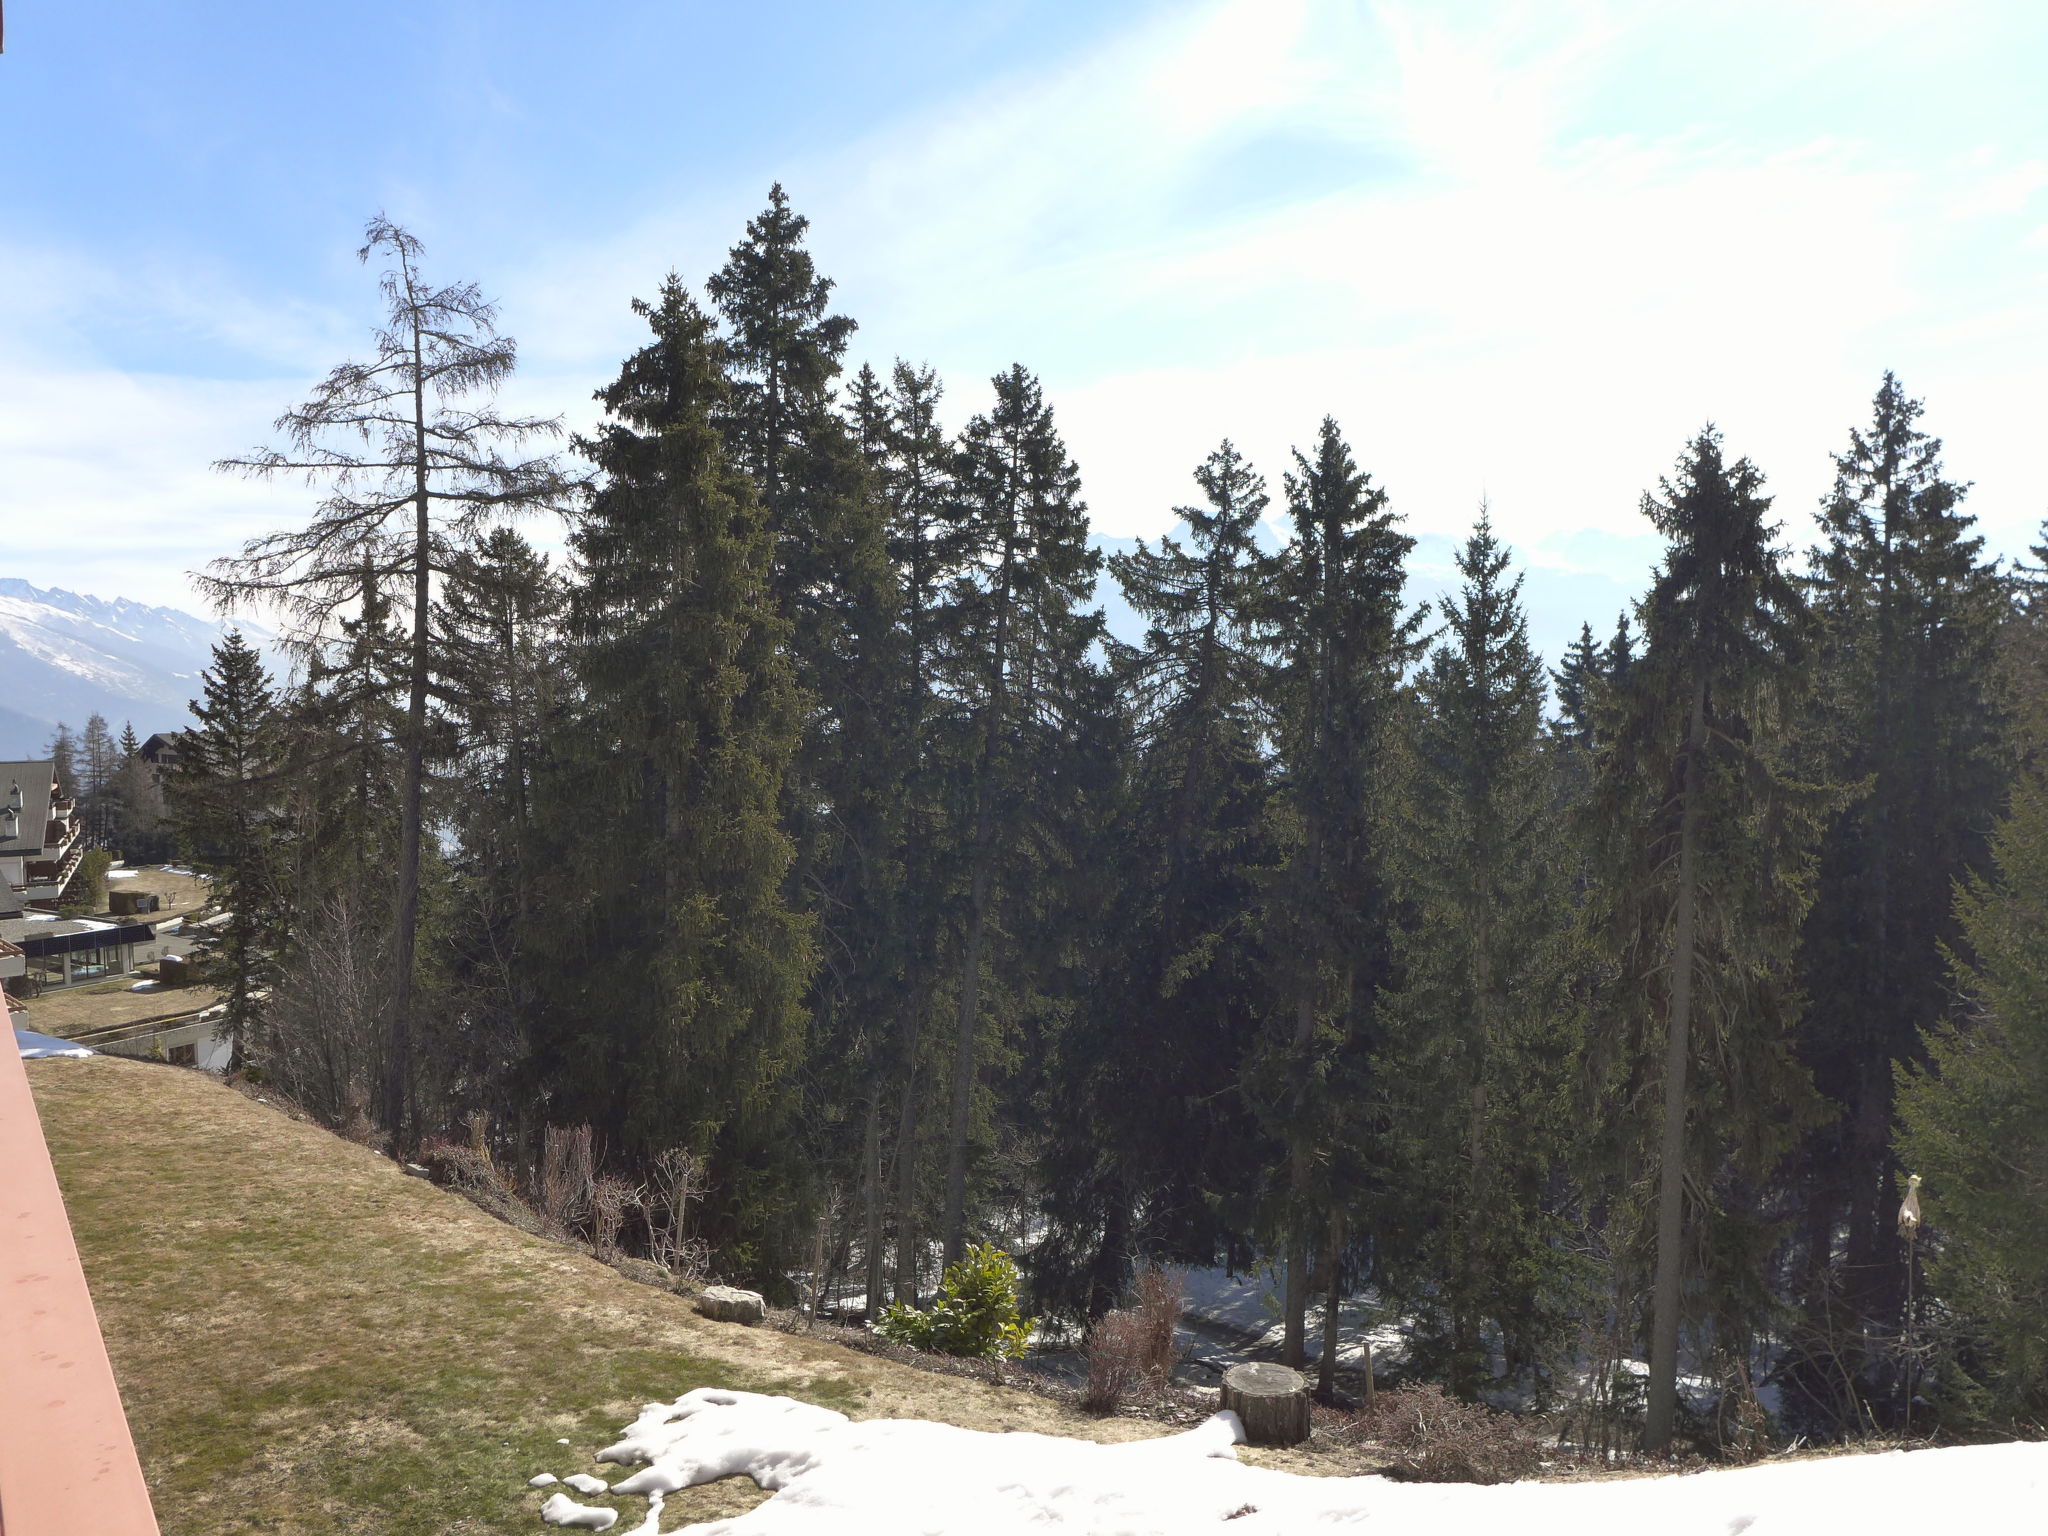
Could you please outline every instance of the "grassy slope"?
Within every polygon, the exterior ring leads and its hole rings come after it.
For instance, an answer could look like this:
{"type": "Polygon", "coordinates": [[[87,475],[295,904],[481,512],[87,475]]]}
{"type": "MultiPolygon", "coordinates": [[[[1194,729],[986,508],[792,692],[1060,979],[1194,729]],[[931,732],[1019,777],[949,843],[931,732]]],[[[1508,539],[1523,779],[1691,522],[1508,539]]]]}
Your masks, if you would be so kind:
{"type": "MultiPolygon", "coordinates": [[[[915,1371],[805,1339],[701,1321],[681,1299],[630,1282],[591,1260],[512,1229],[366,1151],[236,1094],[199,1073],[107,1057],[29,1062],[30,1078],[165,1536],[242,1532],[470,1533],[539,1530],[531,1473],[595,1470],[591,1457],[642,1404],[707,1384],[784,1392],[859,1415],[914,1415],[984,1428],[1016,1428],[1118,1440],[1158,1432],[1142,1422],[1082,1420],[1037,1397],[915,1371]]],[[[672,1498],[663,1522],[667,1529],[748,1507],[759,1497],[743,1479],[672,1498]]],[[[621,1499],[622,1524],[639,1519],[641,1504],[621,1499]]]]}

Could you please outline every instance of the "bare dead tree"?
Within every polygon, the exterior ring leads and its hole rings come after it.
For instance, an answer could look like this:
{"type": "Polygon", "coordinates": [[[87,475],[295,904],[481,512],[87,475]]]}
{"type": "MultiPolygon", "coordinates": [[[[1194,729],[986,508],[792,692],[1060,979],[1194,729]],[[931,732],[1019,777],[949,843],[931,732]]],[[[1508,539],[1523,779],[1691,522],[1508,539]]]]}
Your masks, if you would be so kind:
{"type": "Polygon", "coordinates": [[[349,1128],[361,1118],[385,1041],[385,1000],[388,996],[388,934],[380,918],[367,917],[345,891],[329,897],[302,915],[299,940],[281,973],[253,1057],[271,1083],[334,1128],[349,1128]]]}
{"type": "Polygon", "coordinates": [[[380,279],[387,317],[373,335],[374,358],[337,365],[305,401],[276,420],[286,445],[217,462],[216,468],[260,478],[298,476],[327,490],[307,524],[250,539],[238,556],[214,561],[198,580],[202,591],[223,613],[250,606],[272,609],[289,621],[289,638],[308,651],[330,638],[334,620],[362,603],[371,585],[405,594],[411,605],[408,691],[394,906],[389,1037],[378,1085],[378,1118],[403,1147],[414,1129],[412,1051],[433,584],[450,549],[500,518],[537,510],[564,510],[577,484],[553,456],[507,456],[532,440],[559,437],[559,420],[500,415],[490,399],[516,366],[516,344],[496,331],[496,309],[471,282],[433,288],[420,274],[420,241],[380,214],[368,222],[360,260],[384,253],[391,263],[380,279]]]}
{"type": "Polygon", "coordinates": [[[662,1152],[654,1161],[644,1206],[648,1221],[651,1259],[677,1274],[694,1278],[705,1271],[709,1256],[701,1241],[687,1237],[687,1209],[709,1192],[701,1160],[685,1149],[675,1148],[662,1152]]]}

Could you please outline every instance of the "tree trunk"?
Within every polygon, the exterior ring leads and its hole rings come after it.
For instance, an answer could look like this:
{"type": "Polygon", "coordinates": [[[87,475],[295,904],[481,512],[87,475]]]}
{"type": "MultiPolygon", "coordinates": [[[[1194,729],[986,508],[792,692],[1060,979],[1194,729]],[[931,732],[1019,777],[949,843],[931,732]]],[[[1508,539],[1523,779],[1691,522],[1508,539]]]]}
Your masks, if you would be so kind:
{"type": "Polygon", "coordinates": [[[964,1214],[966,1174],[972,1095],[976,1065],[978,986],[986,921],[991,851],[985,845],[977,855],[971,886],[970,914],[964,957],[951,1097],[946,1198],[943,1229],[944,1262],[950,1266],[964,1253],[964,1214]]]}
{"type": "Polygon", "coordinates": [[[865,1212],[864,1251],[864,1312],[871,1323],[879,1315],[885,1274],[884,1253],[884,1204],[880,1122],[882,1083],[879,1073],[871,1085],[866,1118],[863,1185],[865,1212]]]}
{"type": "Polygon", "coordinates": [[[942,1233],[945,1263],[955,1263],[964,1253],[964,1206],[971,1103],[975,1066],[979,975],[995,849],[994,777],[1007,716],[1009,614],[1015,528],[1006,537],[999,579],[987,703],[975,779],[974,862],[970,885],[970,915],[963,963],[949,1133],[946,1203],[942,1233]]]}
{"type": "MultiPolygon", "coordinates": [[[[1306,1197],[1309,1181],[1307,1131],[1302,1122],[1302,1106],[1296,1105],[1296,1123],[1290,1136],[1288,1238],[1283,1306],[1283,1361],[1296,1369],[1305,1364],[1305,1315],[1309,1283],[1306,1197]]],[[[1306,1078],[1304,1056],[1313,1038],[1314,1007],[1312,994],[1306,988],[1298,1001],[1294,1042],[1297,1070],[1306,1078]]]]}
{"type": "Polygon", "coordinates": [[[895,1266],[893,1299],[899,1304],[915,1305],[918,1298],[918,1252],[916,1211],[918,1180],[917,1131],[918,1117],[917,1049],[922,1012],[914,1000],[907,1005],[904,1022],[903,1069],[898,1129],[896,1138],[897,1184],[895,1219],[895,1266]]]}
{"type": "Polygon", "coordinates": [[[1306,1379],[1293,1369],[1265,1362],[1235,1365],[1224,1376],[1219,1395],[1219,1409],[1237,1412],[1251,1444],[1290,1446],[1307,1439],[1310,1431],[1310,1399],[1306,1379]]]}
{"type": "Polygon", "coordinates": [[[413,323],[413,372],[415,463],[413,578],[413,611],[404,775],[402,788],[399,866],[395,899],[392,1012],[384,1088],[384,1121],[394,1140],[394,1151],[409,1150],[412,1133],[412,1018],[423,813],[424,740],[427,697],[431,583],[431,553],[422,353],[417,311],[413,323]]]}
{"type": "Polygon", "coordinates": [[[1691,1012],[1695,960],[1697,858],[1705,744],[1705,685],[1695,684],[1687,741],[1667,1033],[1659,1173],[1659,1198],[1650,1367],[1644,1429],[1644,1449],[1655,1454],[1670,1447],[1675,1417],[1680,1304],[1683,1276],[1682,1251],[1685,1143],[1691,1012]]]}
{"type": "Polygon", "coordinates": [[[1324,1312],[1316,1391],[1318,1398],[1326,1402],[1333,1400],[1340,1325],[1340,1261],[1345,1225],[1341,1211],[1333,1211],[1321,1265],[1320,1288],[1324,1298],[1324,1312]]]}

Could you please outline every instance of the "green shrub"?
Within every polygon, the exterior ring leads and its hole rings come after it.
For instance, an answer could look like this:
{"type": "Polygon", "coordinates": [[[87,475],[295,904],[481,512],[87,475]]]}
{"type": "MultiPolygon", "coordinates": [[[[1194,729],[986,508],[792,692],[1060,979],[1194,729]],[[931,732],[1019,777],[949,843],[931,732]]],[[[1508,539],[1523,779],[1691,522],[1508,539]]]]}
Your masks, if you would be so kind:
{"type": "Polygon", "coordinates": [[[1021,1357],[1035,1320],[1020,1317],[1018,1306],[1019,1273],[1013,1258],[990,1243],[971,1247],[962,1259],[947,1268],[936,1304],[927,1312],[899,1302],[884,1311],[874,1325],[876,1333],[887,1340],[931,1352],[990,1359],[1021,1357]]]}
{"type": "Polygon", "coordinates": [[[84,900],[87,913],[100,911],[105,905],[107,898],[107,872],[113,861],[112,855],[105,849],[90,849],[83,855],[72,885],[73,892],[84,900]]]}

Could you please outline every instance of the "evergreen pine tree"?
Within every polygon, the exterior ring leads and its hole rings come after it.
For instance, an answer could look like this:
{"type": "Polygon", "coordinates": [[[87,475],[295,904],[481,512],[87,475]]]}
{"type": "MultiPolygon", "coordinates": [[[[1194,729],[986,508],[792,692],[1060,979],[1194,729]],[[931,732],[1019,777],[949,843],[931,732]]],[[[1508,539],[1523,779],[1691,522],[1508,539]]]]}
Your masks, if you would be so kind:
{"type": "Polygon", "coordinates": [[[1579,636],[1567,648],[1558,667],[1548,673],[1555,687],[1558,712],[1552,728],[1553,738],[1578,751],[1590,751],[1593,740],[1593,699],[1606,671],[1601,649],[1594,641],[1590,624],[1582,624],[1579,636]]]}
{"type": "MultiPolygon", "coordinates": [[[[1564,986],[1568,962],[1566,872],[1543,730],[1544,672],[1529,644],[1517,577],[1483,510],[1457,559],[1463,588],[1441,605],[1446,630],[1417,682],[1419,713],[1407,868],[1416,921],[1399,948],[1403,978],[1380,1070],[1406,1084],[1407,1197],[1423,1211],[1422,1306],[1440,1320],[1452,1388],[1468,1400],[1493,1384],[1486,1330],[1498,1329],[1513,1372],[1551,1363],[1571,1342],[1570,1237],[1550,1203],[1550,1177],[1572,1145],[1565,1104],[1578,1024],[1564,986]]],[[[1596,685],[1589,629],[1562,673],[1561,692],[1596,685]]],[[[1591,703],[1582,691],[1571,706],[1582,720],[1591,703]]]]}
{"type": "Polygon", "coordinates": [[[1058,820],[1060,798],[1073,790],[1073,777],[1060,771],[1096,679],[1088,653],[1101,632],[1101,614],[1085,609],[1102,556],[1089,545],[1078,472],[1068,458],[1037,380],[1017,365],[994,378],[995,403],[969,423],[961,439],[955,475],[963,513],[964,558],[952,599],[954,631],[945,654],[945,687],[964,718],[962,811],[967,885],[950,1090],[943,1243],[949,1264],[964,1252],[973,1105],[981,1061],[985,968],[1005,883],[1022,872],[1016,858],[1027,829],[1058,820]]]}
{"type": "MultiPolygon", "coordinates": [[[[1965,1420],[1979,1418],[2003,1434],[2037,1424],[2048,1407],[2048,1340],[2040,1325],[2048,1306],[2048,1214],[2040,1195],[2048,1179],[2048,927],[2040,919],[2048,900],[2048,790],[2037,765],[2022,774],[1993,842],[1994,872],[1967,876],[1958,895],[1958,944],[1952,958],[1963,1006],[1925,1033],[1926,1059],[1898,1064],[1899,1165],[1924,1176],[1926,1287],[1939,1306],[1923,1310],[1921,1327],[1944,1317],[1953,1342],[1939,1370],[1922,1381],[1965,1420]]],[[[1910,1247],[1899,1261],[1901,1270],[1916,1257],[1910,1247]]]]}
{"type": "Polygon", "coordinates": [[[96,845],[104,845],[112,834],[114,811],[112,792],[120,759],[117,745],[105,717],[95,711],[89,717],[79,742],[78,764],[80,779],[78,796],[82,815],[90,840],[96,845]]]}
{"type": "Polygon", "coordinates": [[[1324,418],[1313,457],[1298,452],[1286,484],[1294,533],[1282,557],[1265,621],[1276,670],[1270,694],[1281,779],[1277,808],[1284,862],[1271,884],[1264,920],[1278,1004],[1247,1083],[1270,1133],[1286,1144],[1284,1187],[1272,1192],[1273,1219],[1286,1259],[1283,1350],[1290,1365],[1304,1361],[1309,1252],[1320,1230],[1328,1265],[1338,1258],[1346,1218],[1365,1194],[1369,1169],[1366,1086],[1357,1078],[1377,1045],[1382,995],[1397,982],[1392,948],[1397,916],[1390,882],[1391,770],[1399,748],[1400,679],[1417,649],[1422,613],[1403,614],[1404,560],[1415,541],[1399,531],[1385,492],[1359,471],[1334,419],[1324,418]]]}
{"type": "Polygon", "coordinates": [[[582,697],[558,733],[535,813],[554,870],[528,949],[542,1001],[534,1074],[556,1094],[550,1113],[591,1122],[620,1154],[638,1166],[669,1147],[686,1146],[707,1162],[715,1195],[706,1226],[734,1270],[764,1270],[780,1261],[797,1176],[788,1149],[795,1072],[804,1044],[802,1001],[814,961],[811,923],[790,906],[785,883],[793,850],[777,816],[804,709],[786,650],[790,628],[769,599],[770,534],[763,508],[711,423],[727,389],[710,323],[672,275],[654,304],[635,303],[654,335],[599,395],[608,420],[580,449],[604,478],[572,529],[571,666],[582,697]]]}
{"type": "Polygon", "coordinates": [[[1176,509],[1188,526],[1187,546],[1169,537],[1109,560],[1130,607],[1149,621],[1143,646],[1118,655],[1112,678],[1135,723],[1136,751],[1105,865],[1114,872],[1099,984],[1075,1026],[1064,1033],[1043,1113],[1050,1134],[1042,1174],[1050,1232],[1033,1259],[1034,1283],[1060,1310],[1096,1316],[1117,1304],[1137,1258],[1207,1265],[1232,1236],[1224,1217],[1261,1140],[1235,1089],[1260,1011],[1263,969],[1254,920],[1260,878],[1272,860],[1258,702],[1265,676],[1254,627],[1264,561],[1255,534],[1268,500],[1262,480],[1227,441],[1194,472],[1207,505],[1176,509]]]}
{"type": "Polygon", "coordinates": [[[280,892],[275,827],[282,745],[278,703],[258,653],[246,644],[238,630],[231,630],[212,650],[212,663],[201,675],[203,697],[189,706],[199,724],[182,732],[169,788],[171,814],[184,855],[213,877],[213,897],[231,914],[222,933],[217,973],[223,975],[224,1031],[230,1040],[233,1067],[244,1064],[260,1024],[260,996],[274,970],[280,892]]]}
{"type": "Polygon", "coordinates": [[[502,871],[522,895],[529,889],[527,845],[533,816],[533,783],[544,734],[562,700],[560,649],[566,592],[547,560],[513,529],[497,528],[455,553],[436,609],[437,698],[448,724],[444,768],[461,787],[450,806],[465,852],[480,870],[502,871]]]}
{"type": "Polygon", "coordinates": [[[75,735],[66,724],[60,721],[56,726],[51,739],[45,750],[53,764],[55,780],[64,795],[74,797],[80,792],[76,739],[75,735]]]}
{"type": "MultiPolygon", "coordinates": [[[[938,695],[942,660],[955,634],[953,601],[967,555],[966,532],[954,477],[954,449],[937,416],[942,387],[934,372],[898,361],[886,388],[864,368],[850,406],[855,432],[889,513],[888,550],[900,597],[898,668],[888,697],[904,776],[900,792],[901,876],[895,900],[896,942],[902,976],[892,1007],[895,1035],[883,1070],[893,1096],[893,1188],[889,1200],[895,1254],[890,1288],[899,1303],[917,1300],[925,1143],[919,1133],[928,1100],[944,1076],[934,1051],[943,1039],[927,1027],[940,1003],[957,870],[947,811],[959,732],[947,730],[938,695]]],[[[882,1295],[879,1190],[869,1211],[869,1295],[882,1295]]],[[[880,1126],[870,1142],[870,1184],[882,1182],[880,1126]]]]}
{"type": "Polygon", "coordinates": [[[832,283],[820,275],[803,242],[808,228],[778,184],[723,268],[705,285],[729,330],[725,358],[733,384],[716,417],[739,467],[752,475],[766,511],[774,553],[769,573],[772,598],[792,623],[791,650],[810,711],[785,798],[783,817],[797,844],[792,894],[819,923],[819,962],[809,1007],[813,1022],[811,1098],[805,1117],[812,1165],[834,1184],[858,1181],[876,1210],[881,1076],[890,1052],[888,1018],[899,996],[905,937],[901,922],[906,734],[896,711],[902,697],[901,600],[887,548],[887,498],[834,394],[853,320],[828,313],[832,283]]]}
{"type": "Polygon", "coordinates": [[[334,637],[306,651],[306,677],[284,700],[286,838],[291,846],[292,886],[309,902],[347,890],[355,900],[389,899],[402,793],[408,643],[389,596],[365,572],[360,612],[338,620],[334,637]]]}
{"type": "MultiPolygon", "coordinates": [[[[1806,1296],[1810,1320],[1827,1341],[1853,1339],[1861,1329],[1886,1338],[1897,1328],[1904,1300],[1902,1251],[1891,1219],[1898,1168],[1889,1151],[1895,1071],[1920,1057],[1922,1035],[1939,1021],[1950,999],[1940,955],[1958,937],[1951,896],[1957,882],[1986,868],[1988,838],[2005,790],[2003,723],[1996,682],[2001,630],[2010,610],[2004,586],[1960,506],[1965,488],[1943,476],[1939,442],[1917,428],[1921,408],[1887,372],[1874,400],[1872,421],[1836,459],[1836,483],[1822,507],[1823,544],[1811,552],[1809,585],[1826,637],[1819,653],[1817,756],[1826,778],[1868,788],[1833,821],[1823,845],[1816,898],[1803,935],[1802,979],[1811,1002],[1801,1036],[1802,1055],[1841,1114],[1809,1139],[1806,1296]],[[1836,1231],[1848,1237],[1837,1258],[1836,1231]]],[[[1841,1428],[1855,1425],[1865,1410],[1827,1390],[1833,1382],[1864,1379],[1872,1362],[1854,1345],[1846,1357],[1816,1368],[1812,1395],[1833,1405],[1841,1428]]]]}
{"type": "Polygon", "coordinates": [[[1695,438],[1645,512],[1670,543],[1655,585],[1641,607],[1646,647],[1614,691],[1612,746],[1601,755],[1589,822],[1601,869],[1595,912],[1618,970],[1604,1007],[1603,1051],[1615,1093],[1609,1123],[1655,1129],[1627,1150],[1626,1168],[1646,1167],[1655,1183],[1654,1265],[1645,1448],[1662,1451],[1673,1437],[1679,1339],[1686,1296],[1703,1294],[1720,1327],[1716,1346],[1745,1368],[1760,1313],[1771,1234],[1756,1209],[1756,1193],[1818,1108],[1791,1046],[1801,1004],[1794,971],[1796,933],[1811,896],[1811,847],[1824,796],[1790,779],[1786,765],[1795,710],[1805,690],[1811,621],[1796,585],[1780,570],[1760,474],[1749,461],[1725,462],[1719,435],[1710,427],[1695,438]],[[1687,1257],[1699,1249],[1707,1260],[1702,1276],[1687,1257]]]}

